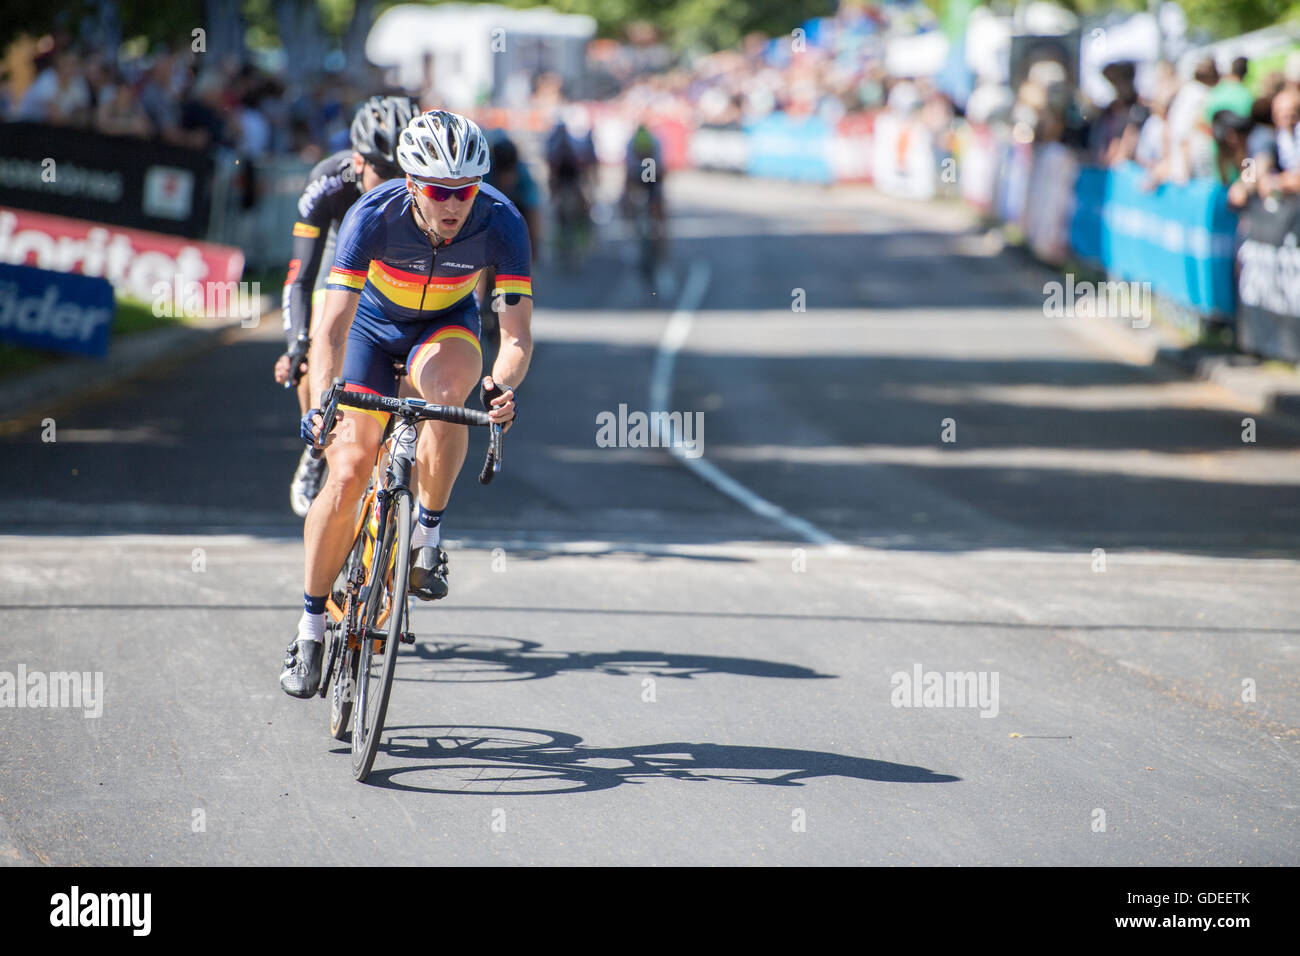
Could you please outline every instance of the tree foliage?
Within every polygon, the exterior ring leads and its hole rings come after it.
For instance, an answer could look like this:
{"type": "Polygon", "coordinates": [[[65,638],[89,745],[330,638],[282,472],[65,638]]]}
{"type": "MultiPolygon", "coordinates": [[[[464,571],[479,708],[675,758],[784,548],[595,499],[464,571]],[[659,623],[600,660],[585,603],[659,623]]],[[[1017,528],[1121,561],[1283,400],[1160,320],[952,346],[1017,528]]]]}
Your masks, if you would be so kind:
{"type": "MultiPolygon", "coordinates": [[[[600,36],[623,38],[628,23],[644,20],[655,25],[673,46],[734,47],[746,33],[785,34],[809,18],[834,13],[838,0],[548,0],[547,5],[561,12],[588,14],[596,19],[600,36]]],[[[62,32],[76,36],[83,23],[102,16],[104,7],[116,6],[124,38],[145,37],[151,44],[173,42],[189,36],[194,27],[203,26],[211,5],[203,0],[4,0],[5,29],[8,34],[62,32]]],[[[319,14],[316,21],[325,35],[338,38],[357,28],[352,19],[359,8],[366,19],[404,0],[237,0],[244,22],[259,45],[280,40],[281,23],[287,21],[284,8],[316,4],[319,14]]],[[[1180,0],[1191,27],[1221,38],[1287,21],[1300,22],[1300,0],[1180,0]]],[[[1100,16],[1112,11],[1135,11],[1149,8],[1147,0],[1061,0],[1062,5],[1083,16],[1100,16]]],[[[539,0],[494,0],[520,9],[539,5],[539,0]]],[[[947,0],[924,0],[939,14],[947,0]]],[[[995,10],[1009,10],[1008,2],[994,3],[995,10]]],[[[297,23],[313,18],[297,16],[297,23]]]]}

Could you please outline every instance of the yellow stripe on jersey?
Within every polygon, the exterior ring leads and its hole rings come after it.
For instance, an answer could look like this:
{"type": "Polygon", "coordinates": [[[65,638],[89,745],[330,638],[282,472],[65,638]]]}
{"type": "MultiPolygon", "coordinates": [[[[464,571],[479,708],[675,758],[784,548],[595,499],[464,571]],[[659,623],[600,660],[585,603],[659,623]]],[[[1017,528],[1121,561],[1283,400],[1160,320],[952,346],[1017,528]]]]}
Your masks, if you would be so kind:
{"type": "Polygon", "coordinates": [[[293,237],[317,238],[321,232],[320,227],[301,222],[295,222],[293,229],[293,237]]]}
{"type": "Polygon", "coordinates": [[[499,291],[503,294],[519,294],[531,296],[531,281],[529,277],[499,274],[496,278],[494,292],[499,291]]]}
{"type": "Polygon", "coordinates": [[[365,284],[366,274],[359,271],[342,269],[335,267],[330,270],[327,284],[338,284],[359,292],[365,284]]]}
{"type": "Polygon", "coordinates": [[[374,289],[384,297],[397,306],[414,311],[439,311],[449,308],[469,295],[475,287],[480,270],[463,276],[448,277],[416,278],[412,274],[386,268],[381,261],[372,260],[367,277],[374,289]]]}

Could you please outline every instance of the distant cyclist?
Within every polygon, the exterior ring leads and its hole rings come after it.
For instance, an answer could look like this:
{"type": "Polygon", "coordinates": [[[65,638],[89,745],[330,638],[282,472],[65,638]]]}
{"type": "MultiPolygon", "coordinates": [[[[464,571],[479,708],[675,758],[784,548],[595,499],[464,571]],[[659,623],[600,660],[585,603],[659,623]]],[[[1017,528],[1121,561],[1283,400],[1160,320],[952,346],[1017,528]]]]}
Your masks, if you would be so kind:
{"type": "Polygon", "coordinates": [[[643,255],[642,269],[648,273],[653,272],[653,264],[663,260],[666,241],[666,213],[663,188],[664,166],[660,144],[645,124],[640,123],[629,141],[625,157],[625,182],[621,205],[625,214],[638,229],[645,228],[649,255],[643,255]],[[642,224],[637,218],[644,215],[649,221],[642,224]]]}
{"type": "MultiPolygon", "coordinates": [[[[395,152],[398,135],[419,111],[416,101],[406,96],[372,97],[360,106],[354,117],[350,131],[352,148],[329,156],[313,167],[297,206],[297,218],[293,227],[293,248],[281,302],[288,348],[275,364],[274,379],[280,385],[297,384],[301,414],[308,409],[308,384],[305,378],[310,340],[324,301],[326,281],[334,259],[337,230],[344,216],[359,196],[389,179],[402,176],[395,152]]],[[[297,515],[304,517],[321,484],[326,460],[313,461],[305,449],[291,483],[290,504],[297,515]]]]}
{"type": "Polygon", "coordinates": [[[565,108],[562,118],[547,137],[545,153],[548,170],[548,185],[556,229],[555,243],[561,259],[571,264],[576,261],[579,247],[585,244],[591,226],[589,190],[597,164],[589,114],[582,105],[572,105],[565,108]]]}
{"type": "MultiPolygon", "coordinates": [[[[416,116],[398,138],[397,158],[407,178],[382,184],[359,199],[344,217],[309,371],[312,406],[300,424],[304,440],[318,443],[322,431],[321,396],[336,375],[343,376],[348,390],[396,397],[398,385],[394,362],[405,362],[409,385],[427,402],[462,405],[477,382],[493,422],[508,423],[515,419],[515,387],[524,379],[532,356],[530,259],[528,232],[518,211],[501,192],[481,181],[490,168],[490,149],[478,125],[458,114],[437,110],[416,116]],[[497,270],[495,287],[502,290],[501,347],[490,375],[482,377],[479,308],[473,293],[480,271],[488,266],[497,270]]],[[[305,519],[304,610],[285,659],[280,686],[293,697],[310,697],[319,688],[327,596],[353,540],[357,511],[386,429],[388,414],[345,408],[327,443],[328,478],[305,519]]],[[[447,556],[440,546],[441,521],[468,447],[467,426],[428,421],[421,426],[416,448],[419,508],[410,556],[410,593],[426,601],[447,595],[447,556]]]]}

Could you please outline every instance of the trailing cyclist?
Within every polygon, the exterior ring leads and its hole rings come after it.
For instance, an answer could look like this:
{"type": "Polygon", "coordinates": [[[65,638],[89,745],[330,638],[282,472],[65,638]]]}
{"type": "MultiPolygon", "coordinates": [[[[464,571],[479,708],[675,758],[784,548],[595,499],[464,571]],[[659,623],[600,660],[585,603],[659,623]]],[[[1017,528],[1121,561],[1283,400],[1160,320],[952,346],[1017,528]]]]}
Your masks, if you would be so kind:
{"type": "Polygon", "coordinates": [[[656,265],[664,260],[666,241],[666,215],[663,186],[664,166],[659,142],[644,123],[640,123],[629,142],[625,156],[625,181],[621,205],[625,215],[642,236],[641,265],[647,279],[651,278],[656,265]]]}
{"type": "Polygon", "coordinates": [[[589,116],[585,108],[579,105],[571,105],[564,110],[564,114],[548,136],[545,146],[545,153],[548,170],[548,184],[555,225],[555,248],[561,262],[567,266],[575,266],[591,232],[590,202],[589,198],[597,163],[589,116]]]}
{"type": "MultiPolygon", "coordinates": [[[[324,303],[326,280],[333,263],[338,225],[359,196],[385,181],[402,175],[395,153],[398,135],[420,110],[415,100],[405,96],[373,96],[358,108],[350,128],[352,149],[339,151],[318,163],[311,171],[297,207],[298,216],[293,227],[293,248],[281,301],[287,342],[286,352],[275,362],[274,377],[279,385],[297,384],[300,414],[308,409],[308,384],[305,378],[310,340],[324,303]]],[[[290,492],[291,506],[296,514],[304,517],[322,481],[325,459],[313,460],[307,449],[303,453],[292,480],[290,492]]]]}
{"type": "MultiPolygon", "coordinates": [[[[309,444],[319,442],[322,429],[321,396],[336,375],[344,378],[347,390],[395,397],[399,388],[394,362],[405,362],[411,387],[426,401],[461,406],[476,384],[493,421],[505,424],[515,419],[514,390],[527,372],[532,354],[530,253],[526,224],[504,194],[481,181],[490,168],[490,149],[478,125],[458,114],[436,110],[416,116],[398,138],[397,157],[406,178],[381,184],[358,200],[343,219],[309,373],[312,406],[303,417],[300,434],[309,444]],[[473,293],[479,272],[493,266],[502,301],[498,314],[502,341],[491,374],[483,377],[479,308],[473,293]]],[[[291,696],[309,698],[319,688],[327,596],[352,543],[356,514],[387,426],[387,413],[343,408],[338,425],[325,443],[328,475],[305,520],[304,611],[286,657],[280,685],[291,696]]],[[[425,421],[416,444],[419,506],[410,555],[410,592],[428,601],[447,595],[447,554],[440,547],[441,522],[469,443],[465,426],[425,421]]]]}

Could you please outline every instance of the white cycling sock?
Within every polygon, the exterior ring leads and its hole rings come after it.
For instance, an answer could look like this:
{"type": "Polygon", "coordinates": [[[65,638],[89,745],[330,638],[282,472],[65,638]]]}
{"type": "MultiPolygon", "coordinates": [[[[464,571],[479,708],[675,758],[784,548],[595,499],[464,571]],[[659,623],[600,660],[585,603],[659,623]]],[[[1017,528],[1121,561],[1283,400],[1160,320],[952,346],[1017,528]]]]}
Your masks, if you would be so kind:
{"type": "Polygon", "coordinates": [[[439,546],[441,524],[430,527],[416,520],[412,533],[411,545],[412,549],[427,546],[439,546]]]}
{"type": "Polygon", "coordinates": [[[323,643],[326,625],[326,613],[314,614],[304,611],[298,625],[298,640],[310,640],[323,643]]]}

